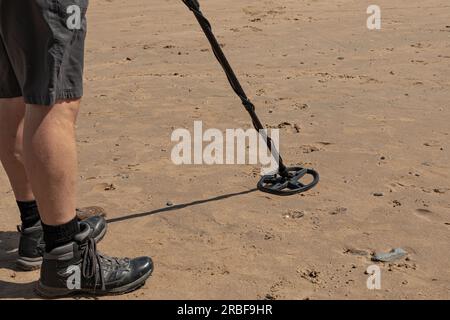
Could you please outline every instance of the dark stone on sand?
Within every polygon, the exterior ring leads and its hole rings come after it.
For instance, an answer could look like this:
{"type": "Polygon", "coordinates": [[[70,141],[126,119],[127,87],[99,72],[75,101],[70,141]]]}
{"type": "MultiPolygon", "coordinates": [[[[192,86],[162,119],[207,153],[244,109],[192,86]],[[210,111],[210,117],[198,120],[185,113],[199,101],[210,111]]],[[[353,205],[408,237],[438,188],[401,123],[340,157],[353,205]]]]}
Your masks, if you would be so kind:
{"type": "Polygon", "coordinates": [[[364,250],[360,249],[352,248],[347,248],[344,253],[353,255],[362,256],[367,256],[368,254],[368,252],[364,250]]]}

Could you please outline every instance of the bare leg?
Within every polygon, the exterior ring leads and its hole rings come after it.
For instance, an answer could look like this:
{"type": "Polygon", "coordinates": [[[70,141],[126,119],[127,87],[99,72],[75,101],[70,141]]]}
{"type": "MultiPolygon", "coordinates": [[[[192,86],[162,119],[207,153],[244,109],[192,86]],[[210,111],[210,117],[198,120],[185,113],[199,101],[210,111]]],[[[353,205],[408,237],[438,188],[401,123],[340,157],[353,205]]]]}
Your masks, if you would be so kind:
{"type": "Polygon", "coordinates": [[[42,221],[47,225],[53,226],[65,224],[75,218],[76,202],[77,158],[75,135],[75,124],[79,109],[79,99],[69,101],[60,101],[53,106],[27,105],[25,115],[24,144],[24,152],[25,166],[39,209],[42,221]]]}
{"type": "Polygon", "coordinates": [[[25,111],[25,105],[22,98],[3,99],[0,99],[0,159],[8,176],[17,201],[31,201],[35,199],[23,163],[23,127],[25,111]]]}

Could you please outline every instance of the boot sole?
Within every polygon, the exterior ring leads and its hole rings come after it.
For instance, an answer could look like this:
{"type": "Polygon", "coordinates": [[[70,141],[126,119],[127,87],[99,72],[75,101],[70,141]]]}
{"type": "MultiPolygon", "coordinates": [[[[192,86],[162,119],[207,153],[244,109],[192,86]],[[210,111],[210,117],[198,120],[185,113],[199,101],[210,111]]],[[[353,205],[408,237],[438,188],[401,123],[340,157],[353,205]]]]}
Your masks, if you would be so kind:
{"type": "Polygon", "coordinates": [[[20,257],[16,260],[16,264],[19,269],[23,271],[31,271],[39,269],[41,266],[43,259],[42,257],[34,258],[20,257]]]}
{"type": "Polygon", "coordinates": [[[44,285],[39,281],[36,286],[35,291],[38,295],[44,298],[51,299],[61,298],[75,296],[101,296],[116,295],[120,295],[132,292],[142,287],[153,272],[153,267],[151,270],[138,279],[131,283],[120,287],[104,291],[102,290],[83,289],[81,290],[71,290],[64,288],[57,288],[49,287],[44,285]]]}
{"type": "MultiPolygon", "coordinates": [[[[16,261],[16,265],[20,270],[25,271],[33,271],[39,269],[41,266],[43,259],[42,257],[33,258],[23,257],[19,257],[16,261]]],[[[105,225],[105,227],[101,232],[94,240],[98,243],[103,239],[106,234],[107,230],[107,225],[105,225]]]]}

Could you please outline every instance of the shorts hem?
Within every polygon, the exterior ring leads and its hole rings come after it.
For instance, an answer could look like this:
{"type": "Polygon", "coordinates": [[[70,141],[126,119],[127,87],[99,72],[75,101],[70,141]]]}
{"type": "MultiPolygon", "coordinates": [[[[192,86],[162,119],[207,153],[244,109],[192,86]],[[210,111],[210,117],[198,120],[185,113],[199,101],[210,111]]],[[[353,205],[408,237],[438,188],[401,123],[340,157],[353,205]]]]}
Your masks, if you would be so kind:
{"type": "Polygon", "coordinates": [[[0,93],[0,99],[9,99],[22,97],[22,93],[21,92],[17,92],[15,93],[0,93]]]}
{"type": "Polygon", "coordinates": [[[66,91],[54,96],[36,96],[34,95],[24,96],[24,100],[26,104],[40,105],[47,106],[51,106],[55,105],[58,101],[63,100],[68,100],[68,99],[72,100],[81,99],[83,95],[81,92],[66,91]]]}

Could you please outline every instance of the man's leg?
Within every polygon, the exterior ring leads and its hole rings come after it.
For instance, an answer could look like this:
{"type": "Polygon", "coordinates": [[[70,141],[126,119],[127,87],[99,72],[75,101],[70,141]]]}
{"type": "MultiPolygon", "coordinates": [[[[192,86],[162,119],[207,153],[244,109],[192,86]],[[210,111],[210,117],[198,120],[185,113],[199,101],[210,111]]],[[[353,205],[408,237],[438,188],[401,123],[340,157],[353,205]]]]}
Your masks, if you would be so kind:
{"type": "Polygon", "coordinates": [[[18,98],[4,99],[0,99],[0,159],[8,176],[17,201],[24,202],[29,202],[35,200],[34,195],[25,170],[23,162],[23,126],[25,111],[25,105],[22,96],[18,98]]]}
{"type": "MultiPolygon", "coordinates": [[[[0,99],[0,160],[7,174],[21,213],[22,229],[33,226],[39,219],[39,213],[33,192],[24,166],[23,145],[23,139],[24,119],[26,106],[22,97],[15,98],[0,99]]],[[[105,216],[106,214],[103,208],[99,207],[89,207],[77,210],[77,215],[80,220],[84,220],[96,216],[105,216]]]]}
{"type": "Polygon", "coordinates": [[[70,99],[83,97],[83,87],[84,43],[87,28],[86,13],[89,0],[75,0],[73,1],[27,1],[24,9],[24,4],[19,1],[2,1],[0,13],[0,37],[3,44],[0,48],[8,55],[0,54],[0,97],[7,98],[20,91],[26,104],[24,126],[24,165],[35,197],[38,203],[41,215],[45,246],[37,292],[45,297],[56,297],[74,293],[103,294],[130,292],[142,286],[153,271],[153,264],[150,257],[127,259],[108,257],[97,252],[95,230],[89,222],[78,222],[75,216],[75,187],[77,176],[77,165],[74,128],[79,106],[79,102],[70,99]],[[79,20],[75,29],[70,23],[74,18],[79,20]],[[10,76],[4,77],[4,70],[10,70],[10,76]],[[15,88],[10,88],[13,82],[15,88]]]}
{"type": "Polygon", "coordinates": [[[53,226],[66,224],[75,218],[77,167],[77,159],[75,135],[75,125],[79,108],[79,100],[58,101],[54,106],[27,105],[25,115],[24,144],[24,153],[25,167],[40,210],[41,219],[45,225],[53,226]]]}
{"type": "MultiPolygon", "coordinates": [[[[23,270],[33,270],[40,267],[44,248],[43,233],[38,207],[24,165],[23,143],[24,139],[24,119],[26,112],[26,106],[22,98],[0,99],[0,158],[9,178],[15,194],[21,217],[22,224],[20,228],[21,234],[19,246],[19,257],[17,261],[18,267],[23,270]]],[[[92,236],[97,242],[102,239],[106,231],[106,221],[94,212],[87,212],[79,210],[83,217],[93,230],[92,236]]],[[[78,232],[79,228],[73,222],[71,227],[74,231],[68,234],[64,231],[62,236],[57,235],[61,228],[57,228],[55,234],[55,229],[50,226],[46,227],[50,230],[50,246],[55,246],[70,240],[73,233],[78,232]]],[[[73,125],[68,125],[67,128],[73,127],[74,118],[76,118],[77,106],[66,109],[75,109],[75,112],[69,111],[75,116],[66,116],[73,125]]],[[[62,212],[69,212],[71,216],[75,215],[75,209],[62,209],[62,212]]],[[[33,167],[32,172],[43,172],[41,168],[33,167]]],[[[40,108],[30,108],[48,112],[49,107],[44,107],[48,110],[40,108]]],[[[44,196],[44,203],[49,203],[48,197],[44,196]]],[[[59,120],[54,122],[63,125],[64,121],[59,120]]],[[[33,111],[32,117],[39,118],[33,111]]],[[[67,199],[73,193],[67,192],[67,199]]],[[[66,230],[67,226],[63,225],[62,230],[66,230]]],[[[31,160],[34,165],[37,160],[31,160]]],[[[32,122],[30,128],[34,127],[32,122]]],[[[51,186],[56,186],[52,182],[51,186]]],[[[47,181],[44,177],[43,182],[47,181]]]]}
{"type": "Polygon", "coordinates": [[[75,217],[75,188],[77,172],[76,168],[77,164],[74,127],[79,107],[79,100],[73,101],[63,101],[51,107],[30,105],[25,106],[21,97],[12,99],[0,99],[0,158],[13,188],[17,201],[22,202],[27,202],[35,200],[35,193],[41,213],[41,218],[44,223],[50,225],[58,225],[66,223],[75,217]],[[26,124],[24,131],[24,115],[26,124]]]}
{"type": "Polygon", "coordinates": [[[17,201],[22,223],[20,229],[28,235],[20,239],[19,252],[21,256],[35,257],[39,255],[36,249],[39,245],[41,237],[41,231],[35,227],[40,221],[39,211],[24,167],[23,154],[23,130],[25,110],[25,104],[22,97],[16,97],[18,98],[0,99],[0,137],[0,159],[8,176],[17,201]]]}
{"type": "Polygon", "coordinates": [[[141,257],[133,259],[124,259],[109,257],[97,253],[92,228],[88,224],[79,223],[75,215],[75,208],[77,169],[77,161],[75,131],[75,124],[79,108],[79,100],[62,101],[52,106],[27,105],[25,115],[24,146],[25,166],[40,209],[44,234],[45,252],[37,292],[46,297],[57,297],[74,293],[105,294],[130,292],[142,286],[153,271],[153,263],[149,257],[141,257]],[[83,270],[75,282],[71,280],[72,270],[83,270]]]}

